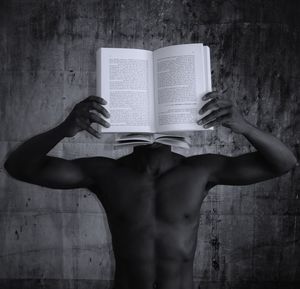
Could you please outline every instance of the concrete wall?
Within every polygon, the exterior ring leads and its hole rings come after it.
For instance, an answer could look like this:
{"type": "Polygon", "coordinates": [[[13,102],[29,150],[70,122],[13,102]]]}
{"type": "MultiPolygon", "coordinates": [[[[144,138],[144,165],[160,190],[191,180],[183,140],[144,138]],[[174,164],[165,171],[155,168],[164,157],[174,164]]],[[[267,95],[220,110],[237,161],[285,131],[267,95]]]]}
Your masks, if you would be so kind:
{"type": "MultiPolygon", "coordinates": [[[[226,1],[124,0],[114,1],[2,0],[0,6],[0,75],[0,102],[1,106],[0,127],[0,288],[108,288],[114,269],[113,254],[105,216],[101,204],[86,190],[57,191],[23,183],[10,178],[3,169],[3,161],[10,150],[29,137],[54,126],[64,119],[74,103],[95,92],[95,50],[99,47],[129,47],[153,49],[172,44],[203,42],[211,46],[213,78],[213,84],[218,89],[227,89],[249,120],[261,128],[279,137],[299,156],[299,128],[300,48],[299,4],[295,1],[242,1],[236,0],[226,1]]],[[[280,178],[245,187],[217,187],[206,199],[202,207],[198,241],[194,270],[195,282],[201,282],[201,288],[299,288],[300,284],[300,224],[299,213],[300,167],[280,178]]],[[[185,156],[205,152],[218,152],[234,156],[252,149],[245,139],[230,133],[225,129],[195,135],[193,139],[194,147],[189,151],[181,151],[185,156]]],[[[110,144],[112,137],[100,141],[83,134],[73,139],[62,141],[51,154],[69,158],[82,156],[103,155],[116,158],[128,152],[123,150],[113,150],[110,144]]]]}

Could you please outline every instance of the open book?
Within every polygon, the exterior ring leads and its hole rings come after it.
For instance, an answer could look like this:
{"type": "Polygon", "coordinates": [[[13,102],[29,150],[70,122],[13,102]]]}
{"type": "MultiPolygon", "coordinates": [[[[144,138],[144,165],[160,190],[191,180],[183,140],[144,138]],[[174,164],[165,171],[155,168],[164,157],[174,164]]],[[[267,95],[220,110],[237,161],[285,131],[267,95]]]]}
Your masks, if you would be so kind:
{"type": "Polygon", "coordinates": [[[203,95],[211,90],[210,52],[208,47],[200,44],[188,44],[169,46],[152,51],[139,49],[115,48],[101,48],[97,50],[96,93],[106,99],[108,103],[106,106],[111,116],[109,120],[111,127],[102,129],[103,133],[144,133],[148,134],[161,133],[168,133],[203,130],[204,128],[196,123],[199,118],[198,110],[205,104],[201,99],[203,95]]]}
{"type": "Polygon", "coordinates": [[[150,144],[154,143],[154,142],[172,146],[184,148],[189,148],[191,143],[189,137],[187,136],[182,135],[158,134],[145,134],[131,133],[129,134],[123,135],[117,138],[116,141],[116,146],[125,145],[143,145],[150,144]]]}

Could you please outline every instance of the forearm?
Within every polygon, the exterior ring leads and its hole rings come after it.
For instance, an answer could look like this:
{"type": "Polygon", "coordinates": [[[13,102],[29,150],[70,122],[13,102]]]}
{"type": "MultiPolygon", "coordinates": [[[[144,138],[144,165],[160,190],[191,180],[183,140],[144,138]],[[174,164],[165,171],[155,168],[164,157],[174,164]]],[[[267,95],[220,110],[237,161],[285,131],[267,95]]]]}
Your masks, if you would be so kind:
{"type": "Polygon", "coordinates": [[[297,159],[287,146],[283,144],[280,140],[273,136],[267,133],[262,131],[250,124],[248,124],[243,134],[249,141],[257,150],[264,159],[270,166],[275,172],[282,173],[286,172],[295,166],[297,162],[297,159]]]}
{"type": "Polygon", "coordinates": [[[35,169],[37,169],[49,151],[58,143],[65,137],[65,132],[62,124],[44,133],[35,136],[26,141],[22,144],[14,151],[10,155],[5,163],[5,167],[7,171],[11,174],[16,174],[35,169]]]}

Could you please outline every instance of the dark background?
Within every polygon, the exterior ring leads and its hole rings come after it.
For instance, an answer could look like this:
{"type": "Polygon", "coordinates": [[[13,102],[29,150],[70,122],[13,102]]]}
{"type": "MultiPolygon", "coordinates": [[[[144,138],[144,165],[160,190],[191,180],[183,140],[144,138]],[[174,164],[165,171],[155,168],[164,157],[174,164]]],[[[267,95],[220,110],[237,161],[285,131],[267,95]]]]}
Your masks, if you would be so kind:
{"type": "MultiPolygon", "coordinates": [[[[57,191],[27,184],[11,179],[3,169],[3,162],[10,150],[29,137],[52,127],[62,121],[74,103],[95,92],[95,51],[100,47],[124,47],[152,49],[175,44],[202,42],[211,47],[213,85],[220,90],[225,89],[236,101],[248,120],[264,130],[272,133],[286,143],[299,158],[300,19],[299,1],[238,1],[195,1],[155,0],[103,1],[2,0],[0,4],[0,70],[0,127],[0,288],[108,288],[113,275],[114,265],[110,237],[103,209],[92,194],[84,190],[57,191]]],[[[299,215],[300,171],[298,167],[284,176],[254,185],[241,187],[219,186],[210,193],[202,207],[194,269],[195,283],[201,284],[200,288],[245,288],[249,289],[268,288],[300,288],[300,220],[299,215]]],[[[192,150],[180,152],[186,155],[211,152],[235,155],[253,149],[243,137],[232,134],[224,127],[215,131],[194,134],[192,150]]],[[[83,133],[75,138],[61,142],[51,153],[68,158],[96,155],[116,157],[126,154],[128,150],[112,149],[109,137],[99,141],[83,133]]]]}

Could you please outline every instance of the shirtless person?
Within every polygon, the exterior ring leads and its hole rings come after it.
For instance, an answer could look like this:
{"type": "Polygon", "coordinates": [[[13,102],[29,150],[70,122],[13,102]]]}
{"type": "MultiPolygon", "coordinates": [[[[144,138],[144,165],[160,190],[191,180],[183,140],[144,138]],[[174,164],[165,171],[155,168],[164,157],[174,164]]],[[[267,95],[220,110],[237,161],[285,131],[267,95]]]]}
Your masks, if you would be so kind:
{"type": "Polygon", "coordinates": [[[108,113],[103,106],[105,102],[103,98],[92,96],[77,104],[65,121],[53,129],[29,139],[13,152],[5,163],[5,167],[9,174],[20,180],[42,186],[59,189],[86,188],[96,194],[105,209],[108,219],[116,262],[114,289],[193,289],[193,262],[196,244],[200,207],[209,190],[216,185],[242,185],[251,184],[279,176],[287,172],[295,166],[296,159],[289,149],[276,138],[259,130],[245,120],[231,101],[226,100],[214,91],[203,97],[211,100],[201,108],[200,114],[210,109],[214,111],[202,119],[202,124],[209,126],[224,125],[236,133],[243,134],[258,151],[234,157],[212,154],[199,155],[186,158],[171,151],[170,147],[158,144],[135,147],[133,153],[116,160],[103,157],[82,158],[70,160],[47,156],[48,152],[59,142],[66,137],[71,137],[84,129],[96,137],[100,136],[90,125],[95,122],[105,126],[109,125],[102,116],[108,117],[108,113]]]}

